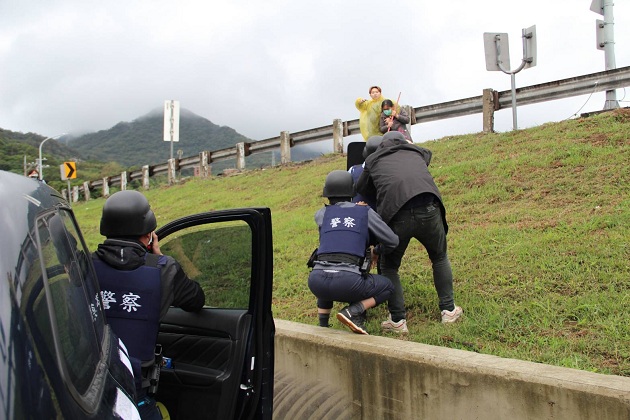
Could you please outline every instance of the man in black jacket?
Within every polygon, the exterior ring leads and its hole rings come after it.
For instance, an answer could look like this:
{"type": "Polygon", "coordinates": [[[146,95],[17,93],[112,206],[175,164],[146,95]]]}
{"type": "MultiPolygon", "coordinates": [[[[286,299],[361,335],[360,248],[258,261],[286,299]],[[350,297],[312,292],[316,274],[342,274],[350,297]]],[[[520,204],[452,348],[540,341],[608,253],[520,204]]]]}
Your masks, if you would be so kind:
{"type": "Polygon", "coordinates": [[[364,170],[357,183],[357,191],[362,194],[376,194],[378,213],[399,237],[399,245],[393,252],[382,256],[381,266],[382,274],[389,278],[394,286],[394,292],[388,302],[390,317],[380,325],[386,330],[407,334],[406,316],[402,286],[398,272],[402,258],[412,238],[416,238],[426,249],[432,263],[434,283],[438,295],[442,321],[446,323],[455,322],[463,312],[462,308],[455,305],[453,295],[453,282],[450,262],[448,258],[446,237],[448,227],[445,216],[445,210],[440,193],[428,169],[432,154],[428,149],[421,148],[409,143],[400,132],[390,132],[384,135],[382,143],[376,151],[366,159],[364,170]]]}

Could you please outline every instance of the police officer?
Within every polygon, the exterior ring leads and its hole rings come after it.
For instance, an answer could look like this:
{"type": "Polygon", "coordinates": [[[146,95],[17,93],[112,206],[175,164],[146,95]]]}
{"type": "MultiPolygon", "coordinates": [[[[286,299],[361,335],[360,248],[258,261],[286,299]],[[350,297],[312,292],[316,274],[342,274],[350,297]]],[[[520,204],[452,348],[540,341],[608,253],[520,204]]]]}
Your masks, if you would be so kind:
{"type": "Polygon", "coordinates": [[[319,227],[319,246],[314,255],[315,260],[311,264],[313,269],[309,275],[308,286],[317,299],[318,314],[320,326],[327,327],[331,310],[335,301],[351,303],[337,314],[337,319],[355,333],[368,334],[365,329],[365,310],[380,304],[388,299],[393,290],[392,282],[384,276],[368,273],[371,258],[371,254],[366,255],[371,235],[379,243],[370,252],[377,255],[392,251],[398,244],[398,238],[375,211],[366,205],[360,205],[350,202],[354,192],[352,176],[346,171],[336,170],[328,174],[322,195],[329,199],[330,205],[326,205],[315,214],[315,221],[319,227]]]}
{"type": "Polygon", "coordinates": [[[137,403],[142,418],[161,418],[152,397],[147,394],[150,383],[147,377],[155,364],[155,349],[160,322],[166,314],[170,306],[177,306],[186,311],[197,312],[204,306],[205,296],[199,284],[188,278],[182,268],[172,257],[162,255],[155,230],[157,225],[155,216],[146,198],[139,192],[130,190],[117,192],[107,199],[103,209],[99,232],[107,238],[92,256],[101,291],[102,301],[109,324],[128,349],[136,379],[137,403]]]}

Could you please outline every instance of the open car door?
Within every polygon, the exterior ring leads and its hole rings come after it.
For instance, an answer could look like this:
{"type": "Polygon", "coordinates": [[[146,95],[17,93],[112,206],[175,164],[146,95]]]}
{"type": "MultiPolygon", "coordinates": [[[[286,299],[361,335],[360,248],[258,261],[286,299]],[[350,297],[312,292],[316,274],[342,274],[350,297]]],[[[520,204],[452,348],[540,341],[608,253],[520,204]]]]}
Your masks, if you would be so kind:
{"type": "Polygon", "coordinates": [[[275,329],[271,311],[271,300],[273,269],[271,213],[269,208],[248,208],[203,213],[182,218],[167,224],[157,231],[162,252],[175,258],[190,278],[200,283],[206,295],[206,305],[200,313],[189,313],[172,307],[161,324],[158,340],[164,356],[172,359],[171,368],[163,367],[160,374],[157,400],[166,406],[172,419],[272,419],[274,343],[275,329]]]}

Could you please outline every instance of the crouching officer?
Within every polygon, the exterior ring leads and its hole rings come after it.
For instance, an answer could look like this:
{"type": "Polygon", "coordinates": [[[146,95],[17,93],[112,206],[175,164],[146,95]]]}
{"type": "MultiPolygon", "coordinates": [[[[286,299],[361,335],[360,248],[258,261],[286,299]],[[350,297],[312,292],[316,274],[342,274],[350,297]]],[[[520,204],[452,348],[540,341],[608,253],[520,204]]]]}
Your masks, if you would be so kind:
{"type": "Polygon", "coordinates": [[[390,280],[383,276],[369,273],[372,254],[378,255],[392,251],[398,244],[398,238],[375,211],[366,205],[361,205],[350,202],[354,193],[352,175],[346,171],[336,170],[328,174],[322,195],[329,199],[330,205],[326,205],[315,214],[315,221],[319,227],[319,247],[312,255],[309,265],[313,268],[308,279],[308,286],[317,299],[319,322],[320,326],[327,327],[334,301],[350,303],[337,314],[337,319],[356,333],[368,334],[365,329],[365,311],[380,304],[388,299],[393,290],[390,280]],[[370,235],[379,244],[369,250],[370,235]]]}
{"type": "Polygon", "coordinates": [[[156,343],[160,323],[171,305],[193,312],[201,310],[205,301],[205,295],[199,284],[188,278],[182,268],[172,257],[162,255],[155,230],[157,225],[155,216],[146,198],[139,192],[130,190],[117,192],[107,199],[103,209],[99,232],[107,238],[92,256],[100,287],[104,312],[113,330],[127,347],[136,380],[137,404],[142,419],[162,419],[152,395],[157,389],[161,357],[156,355],[156,343]]]}

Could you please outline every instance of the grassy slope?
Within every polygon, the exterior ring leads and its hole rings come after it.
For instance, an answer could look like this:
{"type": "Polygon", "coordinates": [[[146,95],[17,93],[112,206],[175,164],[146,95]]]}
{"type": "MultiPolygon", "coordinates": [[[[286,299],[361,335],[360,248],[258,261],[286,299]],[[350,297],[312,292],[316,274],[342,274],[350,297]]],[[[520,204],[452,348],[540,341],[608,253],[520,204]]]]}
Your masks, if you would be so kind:
{"type": "MultiPolygon", "coordinates": [[[[509,133],[485,135],[479,134],[451,137],[422,145],[434,151],[431,169],[444,198],[449,224],[449,253],[453,268],[457,303],[466,310],[463,321],[454,325],[441,325],[429,260],[420,244],[412,242],[400,269],[406,296],[410,334],[407,340],[592,371],[630,376],[630,240],[629,164],[630,160],[630,110],[620,110],[586,119],[572,120],[509,133]]],[[[275,266],[274,316],[316,325],[315,302],[306,285],[308,271],[304,263],[317,244],[317,232],[312,215],[324,202],[320,195],[327,172],[345,167],[345,157],[329,155],[313,162],[253,171],[232,177],[189,181],[177,187],[156,189],[145,192],[158,216],[159,224],[190,213],[236,207],[269,206],[273,213],[275,266]]],[[[74,206],[91,249],[99,242],[98,225],[103,199],[74,206]]],[[[387,316],[385,306],[372,310],[368,331],[379,335],[379,321],[387,316]]]]}

